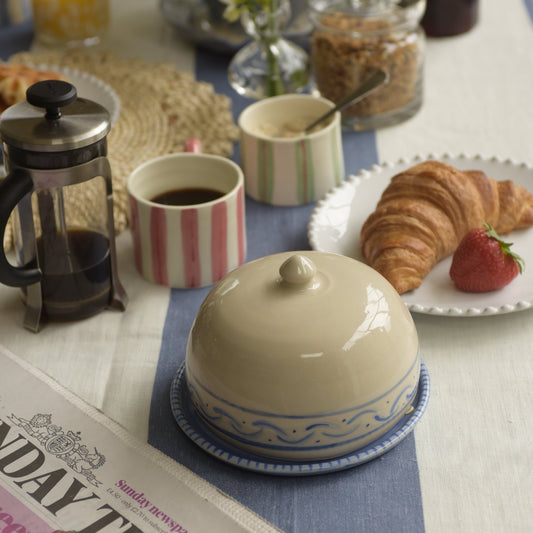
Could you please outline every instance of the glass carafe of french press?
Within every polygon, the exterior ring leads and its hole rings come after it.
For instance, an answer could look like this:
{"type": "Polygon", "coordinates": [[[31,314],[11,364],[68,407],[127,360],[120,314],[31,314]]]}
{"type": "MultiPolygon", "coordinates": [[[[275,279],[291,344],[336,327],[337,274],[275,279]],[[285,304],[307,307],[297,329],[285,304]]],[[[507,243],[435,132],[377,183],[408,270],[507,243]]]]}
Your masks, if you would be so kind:
{"type": "Polygon", "coordinates": [[[0,117],[0,131],[7,175],[0,184],[0,236],[4,236],[8,221],[12,220],[15,261],[10,261],[0,245],[0,283],[21,288],[26,308],[24,326],[38,332],[44,320],[67,321],[90,317],[106,308],[125,309],[127,297],[118,277],[115,247],[111,171],[107,156],[107,135],[111,126],[108,111],[95,102],[78,97],[74,86],[64,81],[48,80],[33,84],[26,93],[27,100],[8,108],[0,117]]]}

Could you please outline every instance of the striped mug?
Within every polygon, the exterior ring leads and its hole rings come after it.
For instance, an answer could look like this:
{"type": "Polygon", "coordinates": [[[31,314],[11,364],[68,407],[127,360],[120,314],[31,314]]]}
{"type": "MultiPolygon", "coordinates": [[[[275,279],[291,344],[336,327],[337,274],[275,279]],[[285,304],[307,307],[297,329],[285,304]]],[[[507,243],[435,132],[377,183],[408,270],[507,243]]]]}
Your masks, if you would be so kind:
{"type": "Polygon", "coordinates": [[[306,94],[292,94],[273,97],[258,101],[244,109],[238,120],[241,133],[241,156],[245,179],[246,192],[251,198],[269,204],[291,206],[311,203],[321,198],[330,189],[338,185],[344,178],[344,159],[341,132],[341,114],[337,112],[328,120],[306,134],[303,130],[335,105],[327,99],[306,94]]]}
{"type": "Polygon", "coordinates": [[[176,153],[155,158],[145,163],[132,172],[127,181],[130,215],[130,223],[136,267],[143,277],[151,282],[176,288],[192,288],[210,285],[220,280],[229,272],[244,262],[246,253],[245,211],[244,202],[244,178],[240,167],[230,160],[220,156],[195,153],[176,153]]]}

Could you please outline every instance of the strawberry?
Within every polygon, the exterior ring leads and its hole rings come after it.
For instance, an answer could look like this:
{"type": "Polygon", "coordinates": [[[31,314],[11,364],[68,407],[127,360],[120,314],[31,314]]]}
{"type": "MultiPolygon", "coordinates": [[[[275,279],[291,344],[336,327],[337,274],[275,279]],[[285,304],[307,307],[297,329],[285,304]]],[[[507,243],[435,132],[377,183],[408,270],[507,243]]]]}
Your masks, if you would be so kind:
{"type": "Polygon", "coordinates": [[[522,258],[510,250],[512,243],[505,243],[491,226],[485,222],[485,227],[470,230],[463,238],[454,254],[450,271],[450,276],[458,289],[467,292],[486,292],[500,289],[510,283],[522,271],[524,266],[522,258]]]}

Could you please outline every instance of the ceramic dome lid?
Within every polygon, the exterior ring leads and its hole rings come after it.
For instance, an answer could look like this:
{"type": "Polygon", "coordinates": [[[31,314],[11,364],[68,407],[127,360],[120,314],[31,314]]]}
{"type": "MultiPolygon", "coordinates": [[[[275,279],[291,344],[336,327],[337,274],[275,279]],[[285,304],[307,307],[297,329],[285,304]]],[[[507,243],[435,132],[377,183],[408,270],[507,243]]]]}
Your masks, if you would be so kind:
{"type": "Polygon", "coordinates": [[[257,410],[293,415],[331,411],[356,403],[360,404],[376,398],[376,391],[386,391],[394,387],[411,373],[418,372],[418,338],[412,318],[396,291],[381,275],[363,263],[340,255],[311,251],[301,251],[271,255],[248,263],[233,271],[214,287],[203,302],[191,331],[187,352],[188,371],[195,380],[231,402],[257,410]]]}

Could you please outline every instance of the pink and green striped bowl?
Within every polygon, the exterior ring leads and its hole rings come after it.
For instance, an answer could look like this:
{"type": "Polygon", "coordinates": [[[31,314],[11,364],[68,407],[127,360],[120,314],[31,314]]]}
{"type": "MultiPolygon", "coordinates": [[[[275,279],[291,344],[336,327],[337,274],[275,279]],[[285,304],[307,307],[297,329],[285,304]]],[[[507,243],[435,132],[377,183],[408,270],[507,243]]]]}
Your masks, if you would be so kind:
{"type": "Polygon", "coordinates": [[[323,125],[309,134],[300,133],[290,137],[278,136],[279,132],[308,124],[333,107],[333,103],[326,99],[304,94],[291,94],[264,99],[249,106],[239,116],[239,125],[241,132],[241,149],[242,165],[245,176],[245,191],[251,198],[266,203],[276,205],[301,205],[311,203],[321,198],[330,189],[338,185],[344,178],[344,160],[341,135],[341,120],[338,112],[323,125]]]}

